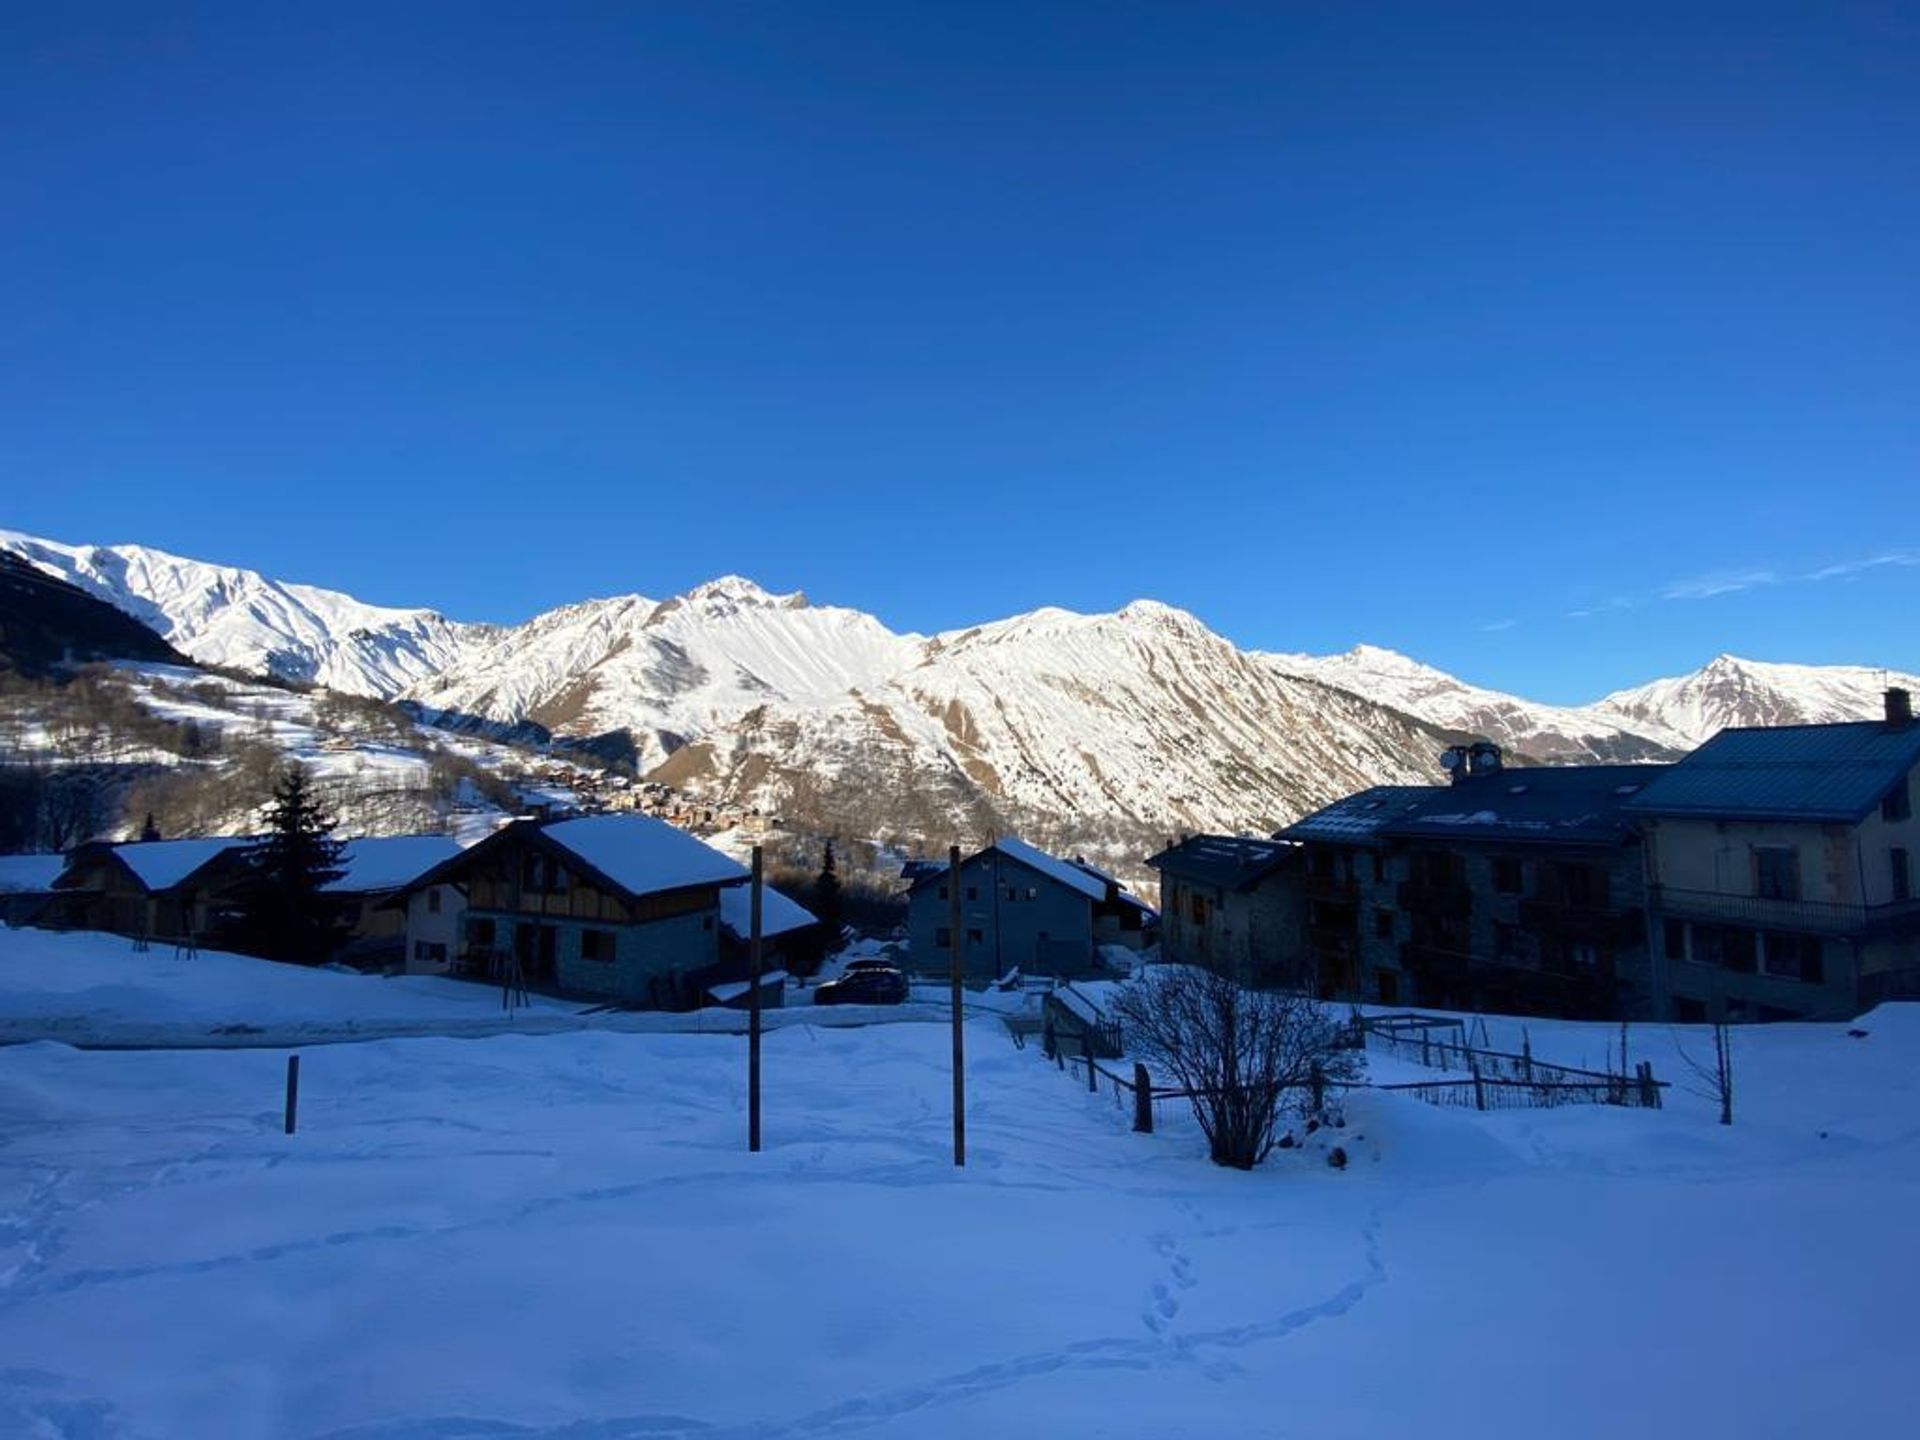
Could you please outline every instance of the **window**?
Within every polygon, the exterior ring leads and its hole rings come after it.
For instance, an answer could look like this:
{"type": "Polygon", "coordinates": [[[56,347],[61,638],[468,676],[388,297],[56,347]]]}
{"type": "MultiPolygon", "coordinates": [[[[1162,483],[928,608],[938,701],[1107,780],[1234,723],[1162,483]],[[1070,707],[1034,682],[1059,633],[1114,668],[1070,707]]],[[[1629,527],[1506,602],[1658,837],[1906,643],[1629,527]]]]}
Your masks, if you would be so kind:
{"type": "Polygon", "coordinates": [[[616,939],[614,932],[608,930],[588,929],[581,932],[581,958],[586,961],[611,962],[615,959],[616,939]]]}
{"type": "Polygon", "coordinates": [[[413,948],[413,957],[416,962],[432,964],[444,964],[447,957],[445,943],[415,941],[413,948]]]}
{"type": "Polygon", "coordinates": [[[1800,881],[1797,849],[1789,846],[1756,846],[1753,850],[1756,895],[1761,898],[1795,900],[1800,898],[1800,881]]]}
{"type": "Polygon", "coordinates": [[[430,887],[427,892],[427,911],[431,914],[437,914],[441,913],[442,897],[439,887],[430,887]]]}
{"type": "Polygon", "coordinates": [[[1496,891],[1508,894],[1517,894],[1521,892],[1523,885],[1522,861],[1511,857],[1496,857],[1493,861],[1493,884],[1496,891]]]}
{"type": "Polygon", "coordinates": [[[938,927],[935,932],[935,947],[942,950],[950,949],[952,942],[951,930],[947,927],[938,927]]]}
{"type": "Polygon", "coordinates": [[[1911,817],[1912,809],[1909,777],[1903,775],[1882,800],[1881,811],[1883,819],[1892,822],[1905,821],[1911,817]]]}
{"type": "Polygon", "coordinates": [[[1669,919],[1664,922],[1664,950],[1665,958],[1670,961],[1683,961],[1687,958],[1686,949],[1686,931],[1685,922],[1669,919]]]}
{"type": "Polygon", "coordinates": [[[1208,916],[1206,897],[1194,892],[1190,897],[1190,914],[1192,922],[1198,925],[1206,925],[1208,916]]]}
{"type": "Polygon", "coordinates": [[[942,901],[948,900],[949,896],[948,888],[944,883],[937,887],[937,898],[942,901]]]}
{"type": "Polygon", "coordinates": [[[1584,970],[1597,970],[1600,964],[1600,948],[1592,942],[1580,941],[1571,943],[1567,950],[1571,964],[1577,969],[1584,970]]]}
{"type": "Polygon", "coordinates": [[[1608,889],[1606,872],[1601,867],[1579,864],[1568,864],[1559,867],[1559,881],[1562,901],[1565,905],[1589,908],[1606,906],[1608,889]]]}
{"type": "Polygon", "coordinates": [[[1376,937],[1384,939],[1391,939],[1394,933],[1394,916],[1392,911],[1386,908],[1376,908],[1374,916],[1374,926],[1376,937]]]}
{"type": "Polygon", "coordinates": [[[975,886],[970,886],[966,888],[965,897],[967,901],[973,902],[978,900],[978,888],[975,886]]]}
{"type": "Polygon", "coordinates": [[[1517,926],[1505,923],[1495,923],[1495,953],[1497,958],[1510,961],[1518,958],[1520,954],[1520,932],[1517,926]]]}
{"type": "Polygon", "coordinates": [[[1038,892],[1037,887],[1028,887],[1026,891],[1026,899],[1029,901],[1035,901],[1038,897],[1038,892]]]}
{"type": "Polygon", "coordinates": [[[979,945],[983,943],[983,932],[977,928],[969,928],[966,932],[967,944],[972,945],[979,945]]]}
{"type": "Polygon", "coordinates": [[[1823,949],[1818,937],[1788,932],[1768,931],[1763,938],[1763,970],[1768,975],[1819,983],[1824,979],[1823,949]]]}
{"type": "Polygon", "coordinates": [[[1756,932],[1733,926],[1696,925],[1693,934],[1695,960],[1741,973],[1754,973],[1756,966],[1756,932]]]}
{"type": "Polygon", "coordinates": [[[1894,847],[1889,850],[1892,890],[1892,898],[1896,901],[1907,901],[1913,898],[1911,864],[1908,850],[1903,847],[1894,847]]]}
{"type": "Polygon", "coordinates": [[[1376,882],[1383,882],[1385,878],[1385,864],[1384,857],[1377,852],[1372,854],[1371,861],[1372,879],[1376,882]]]}
{"type": "Polygon", "coordinates": [[[476,950],[492,950],[496,944],[496,924],[491,918],[475,918],[468,921],[466,929],[467,945],[476,950]]]}

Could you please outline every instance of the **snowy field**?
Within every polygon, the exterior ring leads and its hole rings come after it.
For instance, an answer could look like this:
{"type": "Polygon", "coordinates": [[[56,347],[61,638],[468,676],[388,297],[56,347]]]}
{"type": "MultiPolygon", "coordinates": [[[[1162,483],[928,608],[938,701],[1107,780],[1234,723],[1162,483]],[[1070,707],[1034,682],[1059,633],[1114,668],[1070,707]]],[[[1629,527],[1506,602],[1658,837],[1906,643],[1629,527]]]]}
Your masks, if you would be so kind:
{"type": "MultiPolygon", "coordinates": [[[[1663,1112],[1584,1109],[1480,1115],[1376,1095],[1349,1102],[1344,1173],[1324,1163],[1325,1133],[1249,1176],[1211,1168],[1190,1122],[1136,1137],[1109,1096],[1091,1096],[984,1017],[971,1028],[971,1164],[948,1163],[947,1030],[937,1023],[785,1029],[767,1038],[767,1150],[744,1152],[744,1043],[735,1036],[595,1033],[343,1043],[306,1053],[300,1133],[280,1133],[280,1052],[83,1052],[48,1043],[0,1049],[0,1435],[40,1437],[352,1437],[356,1440],[615,1440],[856,1435],[1678,1437],[1913,1434],[1910,1367],[1919,1344],[1920,1009],[1885,1007],[1860,1027],[1784,1026],[1739,1034],[1740,1122],[1729,1131],[1684,1092],[1663,1112]]],[[[1602,1050],[1606,1027],[1534,1026],[1535,1045],[1602,1050]]]]}

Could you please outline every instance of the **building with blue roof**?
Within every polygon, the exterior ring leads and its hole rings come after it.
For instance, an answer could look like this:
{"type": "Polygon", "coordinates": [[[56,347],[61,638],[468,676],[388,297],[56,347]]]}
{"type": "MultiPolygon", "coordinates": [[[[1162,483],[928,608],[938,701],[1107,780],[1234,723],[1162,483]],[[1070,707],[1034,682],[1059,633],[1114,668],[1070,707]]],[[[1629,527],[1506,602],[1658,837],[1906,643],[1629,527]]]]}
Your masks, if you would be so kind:
{"type": "Polygon", "coordinates": [[[1920,899],[1916,899],[1915,855],[1920,852],[1920,823],[1913,815],[1920,740],[1907,691],[1891,690],[1880,721],[1724,730],[1642,790],[1624,807],[1645,838],[1654,965],[1668,1016],[1676,1020],[1846,1018],[1884,999],[1920,997],[1920,899]]]}

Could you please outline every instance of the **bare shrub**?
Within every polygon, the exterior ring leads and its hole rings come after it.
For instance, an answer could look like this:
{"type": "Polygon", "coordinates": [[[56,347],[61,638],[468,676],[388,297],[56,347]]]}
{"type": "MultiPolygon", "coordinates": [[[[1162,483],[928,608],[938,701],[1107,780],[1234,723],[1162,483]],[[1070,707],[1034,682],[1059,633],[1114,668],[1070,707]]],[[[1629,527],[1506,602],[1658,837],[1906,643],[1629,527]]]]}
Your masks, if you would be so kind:
{"type": "Polygon", "coordinates": [[[1341,1047],[1343,1027],[1321,1004],[1301,994],[1248,990],[1219,974],[1190,966],[1153,967],[1123,989],[1111,1012],[1121,1025],[1128,1051],[1174,1081],[1188,1096],[1216,1164],[1249,1170],[1266,1158],[1279,1139],[1279,1117],[1289,1097],[1302,1109],[1321,1081],[1352,1078],[1359,1064],[1354,1052],[1341,1047]]]}

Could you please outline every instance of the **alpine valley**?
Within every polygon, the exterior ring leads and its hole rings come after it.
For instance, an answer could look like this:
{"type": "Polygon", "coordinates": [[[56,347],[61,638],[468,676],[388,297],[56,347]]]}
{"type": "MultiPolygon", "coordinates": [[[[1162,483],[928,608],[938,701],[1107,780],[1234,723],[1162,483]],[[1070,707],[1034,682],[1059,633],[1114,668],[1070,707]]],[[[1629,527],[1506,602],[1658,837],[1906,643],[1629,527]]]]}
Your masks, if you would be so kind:
{"type": "Polygon", "coordinates": [[[1883,686],[1920,680],[1872,669],[1765,664],[1721,656],[1699,671],[1566,709],[1473,686],[1391,651],[1365,646],[1329,657],[1243,651],[1187,613],[1146,599],[1096,616],[1050,608],[936,636],[894,633],[873,616],[725,577],[662,601],[631,595],[570,604],[511,627],[458,622],[428,609],[376,607],[336,592],[129,545],[69,545],[0,530],[0,549],[136,618],[193,661],[406,705],[437,729],[560,736],[702,803],[779,815],[807,828],[916,845],[1019,827],[1039,843],[1134,855],[1174,831],[1263,832],[1366,784],[1435,780],[1437,752],[1462,736],[1488,736],[1521,761],[1564,763],[1671,758],[1726,724],[1821,722],[1877,714],[1883,686]]]}

